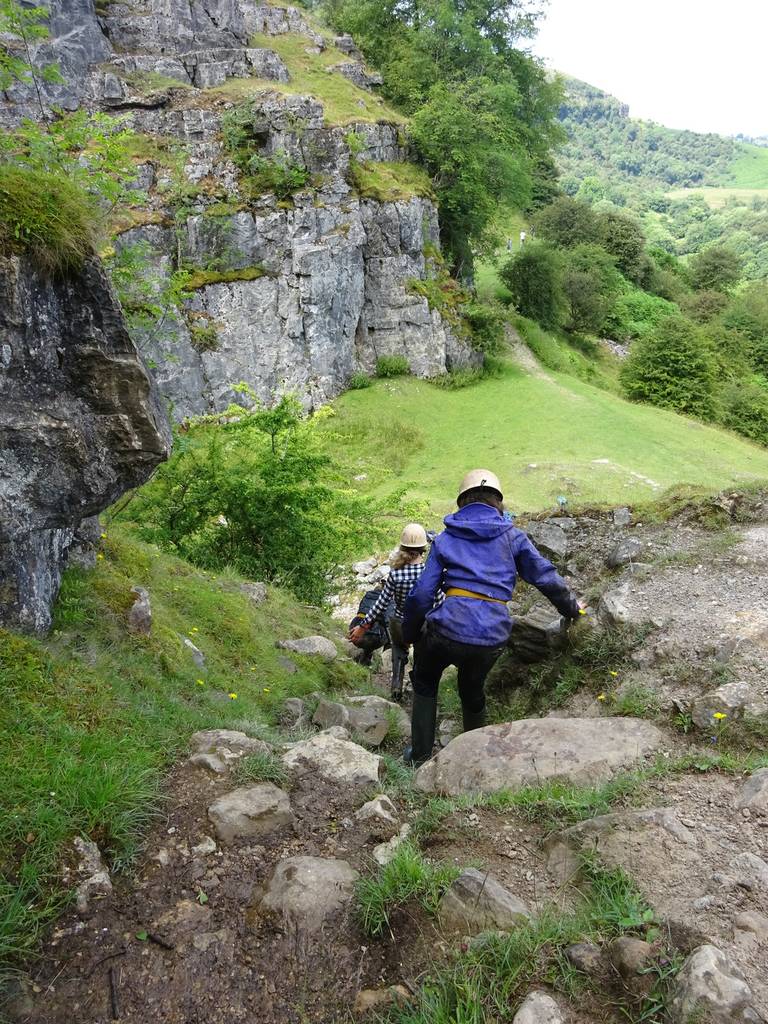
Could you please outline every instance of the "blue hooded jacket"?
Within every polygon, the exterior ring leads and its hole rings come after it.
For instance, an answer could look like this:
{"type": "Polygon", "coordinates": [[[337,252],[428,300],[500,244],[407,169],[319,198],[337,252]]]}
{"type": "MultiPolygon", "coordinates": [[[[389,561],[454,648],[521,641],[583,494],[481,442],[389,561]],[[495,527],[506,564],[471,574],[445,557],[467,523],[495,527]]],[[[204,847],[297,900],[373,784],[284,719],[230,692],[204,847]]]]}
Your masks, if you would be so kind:
{"type": "Polygon", "coordinates": [[[480,503],[472,503],[444,519],[446,530],[435,538],[424,570],[405,602],[402,630],[406,642],[415,642],[425,620],[439,634],[459,642],[482,646],[498,646],[506,643],[512,628],[512,620],[505,604],[471,597],[449,596],[436,607],[435,600],[438,593],[454,586],[506,602],[511,599],[518,575],[526,582],[536,586],[565,617],[574,618],[578,616],[578,604],[568,586],[549,561],[540,554],[524,532],[516,528],[494,508],[480,503]]]}

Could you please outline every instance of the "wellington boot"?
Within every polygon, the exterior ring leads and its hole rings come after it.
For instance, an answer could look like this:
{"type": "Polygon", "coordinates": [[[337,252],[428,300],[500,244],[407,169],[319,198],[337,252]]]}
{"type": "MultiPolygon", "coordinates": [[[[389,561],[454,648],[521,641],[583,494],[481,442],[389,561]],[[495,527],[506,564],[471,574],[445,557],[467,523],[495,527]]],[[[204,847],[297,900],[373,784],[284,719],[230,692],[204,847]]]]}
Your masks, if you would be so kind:
{"type": "Polygon", "coordinates": [[[463,707],[463,731],[466,732],[481,728],[486,725],[487,717],[485,704],[479,712],[471,712],[467,709],[463,707]]]}
{"type": "Polygon", "coordinates": [[[414,693],[413,698],[411,729],[411,745],[404,751],[404,759],[407,763],[417,767],[427,761],[432,755],[435,735],[437,712],[437,699],[414,693]]]}

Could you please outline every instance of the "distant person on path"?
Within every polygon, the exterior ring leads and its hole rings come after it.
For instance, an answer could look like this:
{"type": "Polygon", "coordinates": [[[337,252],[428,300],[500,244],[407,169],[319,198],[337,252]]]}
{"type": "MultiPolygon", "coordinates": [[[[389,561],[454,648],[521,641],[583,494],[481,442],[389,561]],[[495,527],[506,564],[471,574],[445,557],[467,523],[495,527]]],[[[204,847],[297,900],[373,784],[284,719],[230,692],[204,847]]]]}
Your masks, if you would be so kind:
{"type": "Polygon", "coordinates": [[[541,555],[525,534],[504,517],[502,488],[495,474],[481,468],[467,473],[460,486],[457,501],[458,511],[444,519],[446,529],[435,538],[424,571],[405,602],[402,625],[402,640],[414,643],[412,741],[404,756],[414,767],[431,758],[435,734],[438,689],[442,674],[449,665],[457,666],[464,732],[481,727],[487,722],[484,686],[487,675],[507,643],[513,623],[507,608],[518,577],[538,588],[568,620],[575,620],[582,611],[577,599],[549,561],[541,555]],[[434,604],[440,591],[446,596],[442,603],[434,604]]]}
{"type": "Polygon", "coordinates": [[[406,526],[402,533],[398,550],[391,562],[392,567],[381,593],[360,624],[349,632],[349,639],[358,646],[366,633],[378,619],[383,621],[388,607],[393,602],[394,608],[387,623],[389,631],[392,653],[392,674],[391,695],[393,700],[402,701],[403,680],[408,657],[408,644],[404,641],[401,628],[403,608],[405,600],[424,569],[423,559],[428,543],[426,531],[420,524],[411,523],[406,526]]]}
{"type": "Polygon", "coordinates": [[[521,249],[524,245],[526,240],[527,235],[525,230],[521,230],[520,233],[519,237],[520,243],[520,247],[521,249]]]}

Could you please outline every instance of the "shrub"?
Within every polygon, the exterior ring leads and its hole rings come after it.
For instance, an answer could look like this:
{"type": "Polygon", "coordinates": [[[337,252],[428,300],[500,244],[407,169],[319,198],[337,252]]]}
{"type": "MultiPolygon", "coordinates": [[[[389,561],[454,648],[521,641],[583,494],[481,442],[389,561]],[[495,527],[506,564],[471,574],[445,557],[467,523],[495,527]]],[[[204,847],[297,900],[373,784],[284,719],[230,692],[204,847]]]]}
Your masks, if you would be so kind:
{"type": "Polygon", "coordinates": [[[619,376],[628,396],[632,399],[646,402],[705,419],[711,419],[715,411],[716,376],[714,359],[703,337],[692,323],[679,316],[663,320],[655,333],[635,342],[619,376]]]}
{"type": "Polygon", "coordinates": [[[475,350],[490,355],[498,353],[503,348],[504,336],[504,318],[500,311],[493,306],[483,302],[471,302],[464,305],[461,310],[462,317],[468,328],[472,346],[475,350]]]}
{"type": "Polygon", "coordinates": [[[351,390],[360,390],[368,388],[372,385],[372,380],[368,375],[362,372],[356,372],[349,378],[348,387],[351,390]]]}
{"type": "Polygon", "coordinates": [[[251,103],[245,103],[225,112],[222,118],[222,133],[225,149],[244,176],[240,185],[244,192],[253,196],[258,196],[268,192],[274,193],[278,199],[287,199],[297,191],[305,187],[310,178],[309,170],[290,160],[286,153],[278,153],[266,158],[260,151],[261,136],[256,127],[257,116],[251,103]]]}
{"type": "Polygon", "coordinates": [[[218,349],[218,331],[217,326],[213,323],[193,323],[189,329],[192,346],[199,352],[214,351],[218,349]]]}
{"type": "Polygon", "coordinates": [[[522,315],[536,321],[544,327],[557,327],[562,300],[559,279],[560,268],[558,255],[545,245],[531,244],[526,246],[500,269],[499,275],[512,294],[515,306],[522,315]]]}
{"type": "Polygon", "coordinates": [[[376,364],[376,376],[382,378],[390,378],[404,376],[410,374],[410,366],[406,357],[398,355],[380,356],[376,364]]]}
{"type": "Polygon", "coordinates": [[[61,272],[78,267],[93,250],[101,217],[96,198],[64,175],[10,164],[0,164],[0,253],[25,252],[42,268],[48,271],[61,272]]]}
{"type": "Polygon", "coordinates": [[[747,380],[739,380],[734,382],[725,389],[723,396],[723,407],[722,421],[725,426],[761,444],[768,445],[768,389],[755,382],[747,380]]]}

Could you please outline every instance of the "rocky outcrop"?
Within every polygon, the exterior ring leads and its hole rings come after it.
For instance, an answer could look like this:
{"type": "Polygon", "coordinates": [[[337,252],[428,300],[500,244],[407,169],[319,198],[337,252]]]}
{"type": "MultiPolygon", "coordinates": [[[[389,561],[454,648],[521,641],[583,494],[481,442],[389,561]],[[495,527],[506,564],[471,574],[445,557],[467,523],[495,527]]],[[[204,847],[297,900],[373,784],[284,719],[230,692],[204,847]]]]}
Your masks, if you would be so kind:
{"type": "Polygon", "coordinates": [[[128,334],[124,319],[100,264],[95,259],[65,278],[49,279],[23,259],[13,258],[0,261],[0,381],[3,398],[0,407],[0,623],[40,633],[50,625],[50,608],[58,591],[61,573],[81,523],[115,501],[127,489],[140,484],[169,453],[170,433],[159,398],[128,334]]]}

